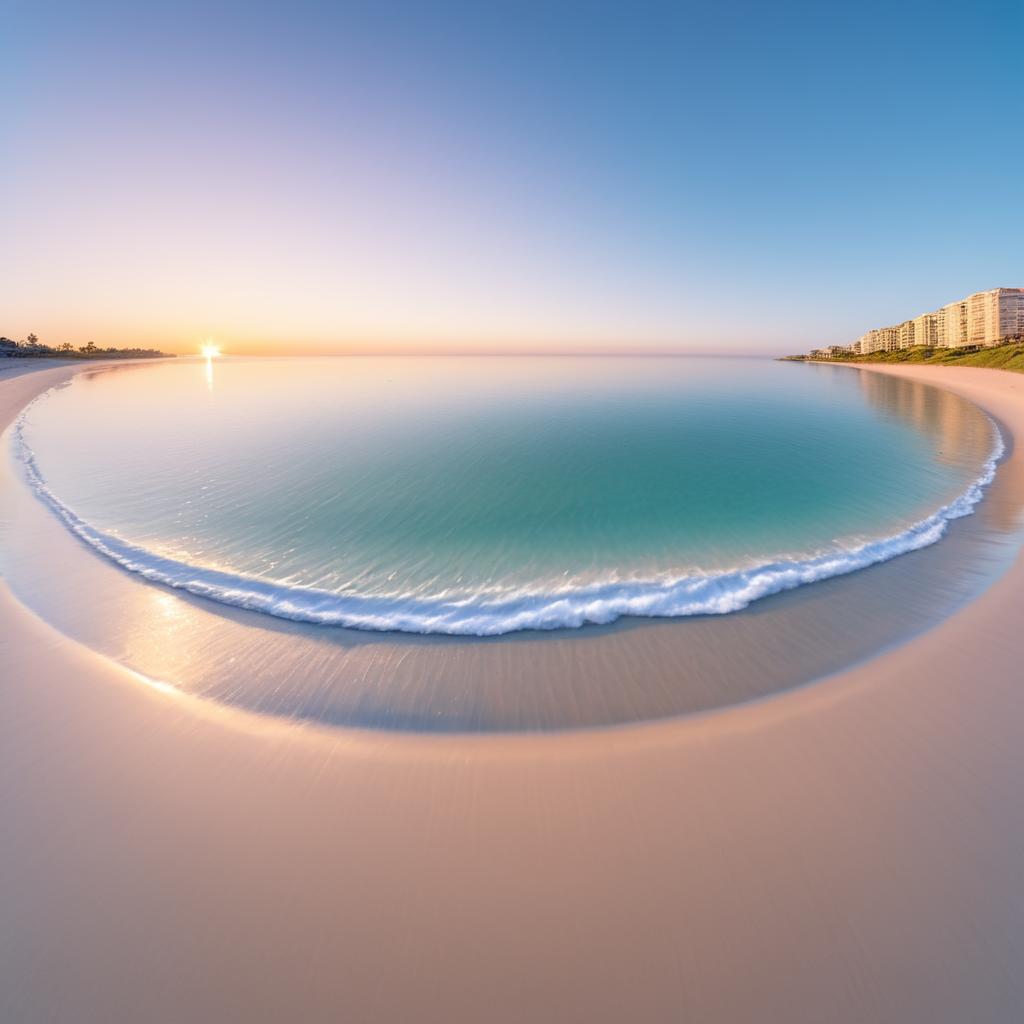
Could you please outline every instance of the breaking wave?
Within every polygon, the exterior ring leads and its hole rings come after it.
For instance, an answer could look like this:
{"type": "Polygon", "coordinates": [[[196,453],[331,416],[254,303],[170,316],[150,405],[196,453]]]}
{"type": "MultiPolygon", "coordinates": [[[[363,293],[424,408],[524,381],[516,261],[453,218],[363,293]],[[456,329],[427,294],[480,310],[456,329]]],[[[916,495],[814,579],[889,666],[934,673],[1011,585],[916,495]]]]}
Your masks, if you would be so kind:
{"type": "Polygon", "coordinates": [[[81,540],[124,568],[149,580],[227,605],[295,621],[376,631],[477,636],[491,636],[526,630],[549,630],[609,623],[623,616],[672,617],[728,613],[743,609],[759,598],[858,570],[934,544],[943,536],[950,521],[971,514],[993,477],[1006,448],[998,428],[992,423],[995,445],[979,477],[953,501],[899,533],[851,547],[825,551],[806,558],[782,560],[725,572],[658,579],[599,582],[544,591],[535,589],[450,596],[358,595],[288,585],[193,565],[165,557],[101,531],[82,519],[50,490],[23,433],[29,405],[18,419],[14,434],[16,448],[33,490],[81,540]]]}

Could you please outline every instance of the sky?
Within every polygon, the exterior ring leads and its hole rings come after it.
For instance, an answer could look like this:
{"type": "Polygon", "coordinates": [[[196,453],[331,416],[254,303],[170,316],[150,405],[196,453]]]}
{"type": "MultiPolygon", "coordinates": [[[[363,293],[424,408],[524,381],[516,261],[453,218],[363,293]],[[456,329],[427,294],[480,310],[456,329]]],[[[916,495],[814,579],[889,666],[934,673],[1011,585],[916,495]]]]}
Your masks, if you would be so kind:
{"type": "Polygon", "coordinates": [[[1024,79],[1021,68],[1024,5],[1020,1],[851,3],[455,2],[421,0],[324,3],[67,2],[0,0],[0,334],[55,344],[150,345],[185,353],[211,337],[228,352],[475,351],[680,351],[777,354],[842,342],[990,286],[1024,286],[1024,79]]]}

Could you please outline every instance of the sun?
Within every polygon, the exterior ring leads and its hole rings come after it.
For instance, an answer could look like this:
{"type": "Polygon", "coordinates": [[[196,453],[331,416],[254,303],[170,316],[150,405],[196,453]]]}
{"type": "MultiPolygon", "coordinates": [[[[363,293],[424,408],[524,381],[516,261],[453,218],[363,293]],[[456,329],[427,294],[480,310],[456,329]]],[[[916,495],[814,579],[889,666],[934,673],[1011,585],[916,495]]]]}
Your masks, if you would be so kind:
{"type": "Polygon", "coordinates": [[[201,346],[200,351],[202,356],[207,359],[212,359],[218,357],[221,353],[220,347],[217,344],[207,343],[201,346]]]}

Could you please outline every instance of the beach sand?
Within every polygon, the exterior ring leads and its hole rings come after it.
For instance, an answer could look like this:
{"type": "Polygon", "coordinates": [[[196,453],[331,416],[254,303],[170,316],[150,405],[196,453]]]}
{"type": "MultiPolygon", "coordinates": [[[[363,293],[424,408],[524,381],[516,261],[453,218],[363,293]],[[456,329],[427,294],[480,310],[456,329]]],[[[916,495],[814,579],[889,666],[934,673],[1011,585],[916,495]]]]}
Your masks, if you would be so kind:
{"type": "MultiPolygon", "coordinates": [[[[647,725],[540,735],[426,736],[298,726],[196,700],[147,681],[61,636],[0,589],[0,1021],[423,1021],[1004,1022],[1024,1017],[1024,804],[1019,795],[1024,727],[1023,559],[1013,568],[961,612],[909,643],[816,684],[724,710],[647,725]]],[[[965,367],[875,367],[949,388],[988,409],[1014,438],[1024,437],[1024,376],[965,367]]],[[[0,383],[0,428],[38,391],[76,369],[58,367],[0,383]]],[[[1023,457],[1015,449],[1002,469],[1009,508],[1019,508],[1023,457]]]]}

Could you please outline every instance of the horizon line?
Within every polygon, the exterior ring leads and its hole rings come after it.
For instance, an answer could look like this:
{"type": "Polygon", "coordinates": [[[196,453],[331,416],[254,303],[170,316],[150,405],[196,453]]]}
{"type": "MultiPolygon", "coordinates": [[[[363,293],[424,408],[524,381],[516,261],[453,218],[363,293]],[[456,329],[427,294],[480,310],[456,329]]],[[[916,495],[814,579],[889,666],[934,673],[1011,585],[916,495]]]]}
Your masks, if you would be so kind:
{"type": "MultiPolygon", "coordinates": [[[[313,351],[288,352],[283,351],[235,350],[224,348],[217,358],[243,357],[252,358],[445,358],[464,357],[501,358],[515,357],[536,358],[540,357],[561,358],[574,357],[605,358],[717,358],[728,359],[761,358],[771,359],[779,358],[778,354],[760,351],[724,352],[701,350],[650,350],[636,351],[614,350],[531,350],[513,349],[496,351],[447,349],[423,351],[397,350],[313,351]]],[[[203,358],[198,348],[169,354],[189,358],[203,358]]]]}

